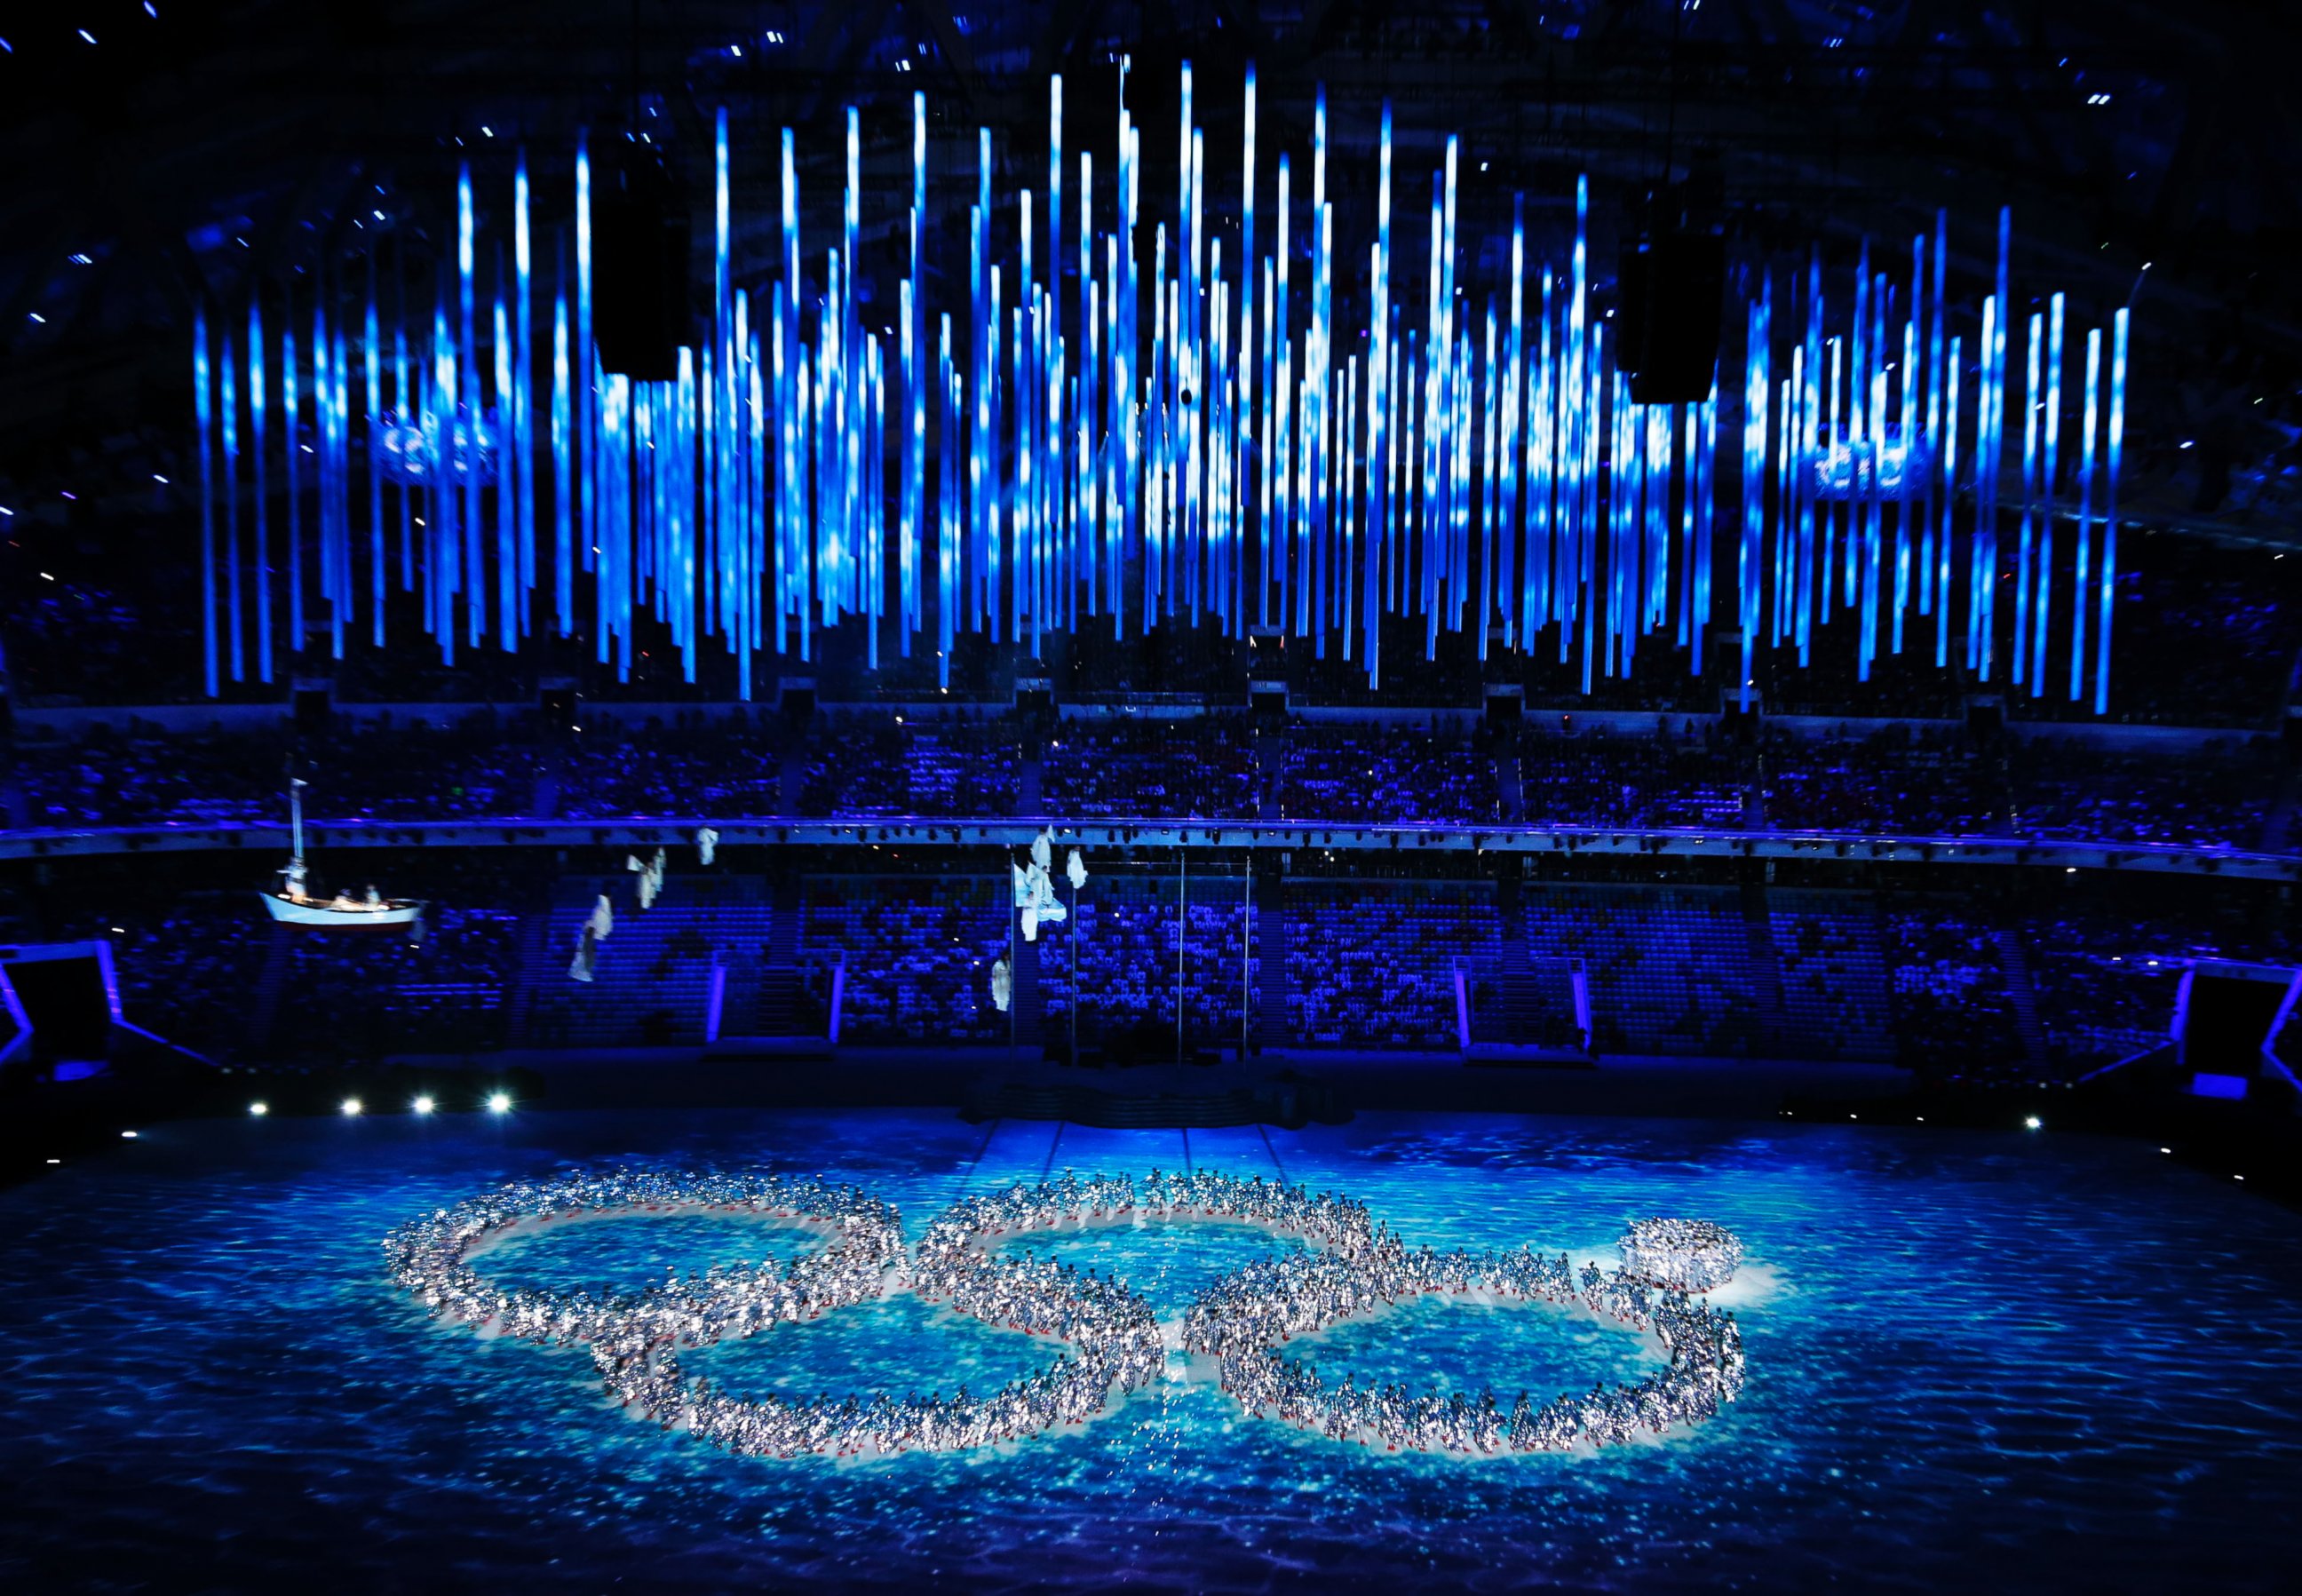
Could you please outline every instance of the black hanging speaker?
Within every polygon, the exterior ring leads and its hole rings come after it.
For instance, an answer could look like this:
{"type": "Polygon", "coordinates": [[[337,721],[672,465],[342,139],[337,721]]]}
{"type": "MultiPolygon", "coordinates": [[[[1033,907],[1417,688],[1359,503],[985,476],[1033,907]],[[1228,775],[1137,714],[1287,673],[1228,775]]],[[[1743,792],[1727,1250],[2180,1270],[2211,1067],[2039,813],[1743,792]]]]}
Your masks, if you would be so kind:
{"type": "Polygon", "coordinates": [[[635,145],[593,193],[594,338],[604,371],[639,381],[665,382],[677,378],[679,349],[692,340],[688,300],[692,219],[660,158],[651,150],[635,145]]]}
{"type": "Polygon", "coordinates": [[[1623,249],[1618,277],[1617,364],[1630,374],[1631,398],[1640,404],[1700,403],[1708,398],[1714,383],[1720,339],[1725,280],[1724,239],[1712,231],[1690,229],[1659,232],[1623,249]]]}

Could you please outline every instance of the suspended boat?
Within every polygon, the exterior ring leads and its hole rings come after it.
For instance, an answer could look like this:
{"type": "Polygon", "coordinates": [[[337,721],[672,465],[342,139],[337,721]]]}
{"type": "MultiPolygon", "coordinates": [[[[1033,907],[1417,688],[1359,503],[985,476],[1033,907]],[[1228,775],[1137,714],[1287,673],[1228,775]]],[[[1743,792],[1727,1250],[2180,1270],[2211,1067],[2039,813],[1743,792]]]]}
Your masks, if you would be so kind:
{"type": "Polygon", "coordinates": [[[307,894],[300,793],[307,783],[290,778],[292,849],[290,860],[279,872],[285,879],[282,889],[258,894],[273,920],[296,925],[340,928],[363,928],[412,926],[419,922],[424,903],[419,900],[379,897],[371,887],[367,897],[358,900],[340,892],[332,899],[314,898],[307,894]]]}

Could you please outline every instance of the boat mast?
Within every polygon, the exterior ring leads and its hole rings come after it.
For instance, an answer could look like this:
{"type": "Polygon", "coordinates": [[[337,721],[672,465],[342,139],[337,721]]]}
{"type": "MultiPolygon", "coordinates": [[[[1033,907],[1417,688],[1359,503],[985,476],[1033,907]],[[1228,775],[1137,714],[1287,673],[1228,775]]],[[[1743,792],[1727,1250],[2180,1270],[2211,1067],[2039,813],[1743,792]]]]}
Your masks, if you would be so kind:
{"type": "Polygon", "coordinates": [[[299,778],[291,778],[290,786],[292,843],[292,861],[298,865],[302,863],[304,853],[303,829],[300,793],[306,783],[299,778]]]}

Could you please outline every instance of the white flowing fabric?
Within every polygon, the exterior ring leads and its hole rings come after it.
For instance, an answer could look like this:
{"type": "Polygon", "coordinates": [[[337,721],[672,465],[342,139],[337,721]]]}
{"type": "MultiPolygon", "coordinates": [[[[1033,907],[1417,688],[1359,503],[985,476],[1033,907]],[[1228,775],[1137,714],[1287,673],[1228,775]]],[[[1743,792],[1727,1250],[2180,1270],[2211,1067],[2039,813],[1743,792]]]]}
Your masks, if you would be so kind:
{"type": "Polygon", "coordinates": [[[707,826],[699,829],[694,838],[702,866],[708,868],[713,864],[719,834],[712,827],[707,826]]]}
{"type": "Polygon", "coordinates": [[[1003,957],[995,962],[990,973],[990,987],[993,1003],[997,1012],[1005,1012],[1009,1009],[1012,993],[1012,975],[1006,960],[1003,957]]]}

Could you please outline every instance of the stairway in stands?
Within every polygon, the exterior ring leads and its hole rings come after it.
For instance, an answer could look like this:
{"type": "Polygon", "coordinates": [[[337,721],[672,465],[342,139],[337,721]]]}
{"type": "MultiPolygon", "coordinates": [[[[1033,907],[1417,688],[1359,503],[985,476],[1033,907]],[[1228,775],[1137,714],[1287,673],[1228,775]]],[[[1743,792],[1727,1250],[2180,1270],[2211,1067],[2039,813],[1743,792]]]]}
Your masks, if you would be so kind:
{"type": "Polygon", "coordinates": [[[1045,1032],[1045,1007],[1038,944],[1019,943],[1017,946],[1018,965],[1014,972],[1011,993],[1014,1018],[1013,1033],[1018,1047],[1031,1054],[1043,1047],[1045,1032]]]}
{"type": "Polygon", "coordinates": [[[1760,883],[1745,883],[1741,889],[1741,909],[1750,944],[1754,1005],[1761,1030],[1760,1046],[1771,1056],[1782,1056],[1792,1036],[1784,994],[1780,955],[1772,934],[1766,889],[1760,883]]]}
{"type": "Polygon", "coordinates": [[[289,925],[276,921],[271,925],[263,969],[258,978],[250,1009],[245,1050],[249,1057],[262,1057],[268,1045],[292,958],[292,937],[298,933],[289,925]]]}
{"type": "Polygon", "coordinates": [[[524,918],[520,938],[520,954],[512,978],[514,984],[507,1000],[506,1049],[520,1049],[528,1046],[536,993],[551,973],[552,951],[549,907],[530,910],[524,918]]]}
{"type": "Polygon", "coordinates": [[[786,720],[783,723],[778,769],[777,813],[783,818],[799,815],[809,768],[808,726],[786,720]]]}
{"type": "Polygon", "coordinates": [[[1287,1005],[1288,933],[1284,878],[1271,878],[1256,885],[1254,954],[1259,962],[1255,1030],[1256,1047],[1265,1051],[1283,1049],[1291,1044],[1287,1005]]]}
{"type": "MultiPolygon", "coordinates": [[[[763,1037],[787,1037],[799,1034],[798,1012],[802,988],[799,956],[802,905],[798,879],[787,874],[777,877],[772,887],[772,916],[754,999],[751,1006],[752,1021],[747,1033],[763,1037]]],[[[723,1032],[733,1034],[745,1028],[723,1022],[723,1032]]]]}
{"type": "MultiPolygon", "coordinates": [[[[1545,1029],[1542,1004],[1531,954],[1521,884],[1517,878],[1507,877],[1498,883],[1497,906],[1502,927],[1499,980],[1505,1028],[1503,1041],[1515,1045],[1533,1042],[1545,1029]]],[[[1510,761],[1515,778],[1517,761],[1514,756],[1510,761]]]]}
{"type": "Polygon", "coordinates": [[[1038,817],[1043,813],[1043,798],[1046,740],[1033,728],[1023,732],[1018,771],[1017,814],[1026,817],[1038,817]]]}
{"type": "Polygon", "coordinates": [[[1503,820],[1512,823],[1524,823],[1526,818],[1523,776],[1518,743],[1514,738],[1498,739],[1492,759],[1493,771],[1503,820]]]}
{"type": "Polygon", "coordinates": [[[2021,932],[2016,928],[2000,928],[1992,936],[1999,953],[2009,1002],[2026,1061],[2035,1065],[2044,1063],[2047,1051],[2046,1030],[2038,1012],[2036,987],[2021,932]]]}
{"type": "Polygon", "coordinates": [[[1283,723],[1271,722],[1259,724],[1252,743],[1256,766],[1256,786],[1259,819],[1276,819],[1282,816],[1281,783],[1287,749],[1287,742],[1283,723]]]}

